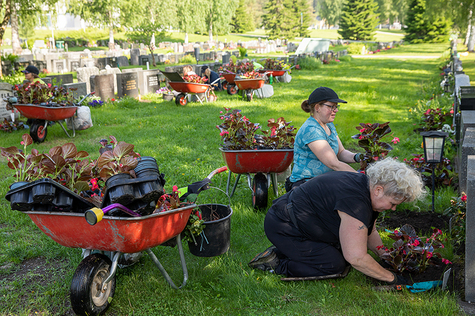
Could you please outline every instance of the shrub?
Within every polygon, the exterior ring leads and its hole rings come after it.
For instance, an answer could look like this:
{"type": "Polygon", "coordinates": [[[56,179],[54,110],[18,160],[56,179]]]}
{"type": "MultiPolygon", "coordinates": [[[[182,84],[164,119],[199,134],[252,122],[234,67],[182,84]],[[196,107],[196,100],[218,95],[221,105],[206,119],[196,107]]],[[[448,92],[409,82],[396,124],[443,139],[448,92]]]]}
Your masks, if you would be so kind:
{"type": "Polygon", "coordinates": [[[349,44],[347,49],[348,53],[348,54],[361,55],[365,46],[363,43],[353,43],[349,44]]]}
{"type": "Polygon", "coordinates": [[[240,53],[240,57],[245,57],[247,54],[247,49],[241,46],[239,47],[238,48],[240,53]]]}
{"type": "Polygon", "coordinates": [[[310,70],[315,70],[321,67],[322,63],[318,58],[312,57],[308,57],[304,58],[300,58],[298,62],[301,69],[310,70]]]}
{"type": "Polygon", "coordinates": [[[184,56],[184,57],[180,59],[180,63],[188,64],[192,64],[196,63],[196,60],[193,55],[189,54],[187,55],[184,56]]]}
{"type": "Polygon", "coordinates": [[[340,61],[344,62],[348,62],[352,60],[352,57],[349,55],[342,55],[344,56],[340,56],[339,59],[340,61]]]}

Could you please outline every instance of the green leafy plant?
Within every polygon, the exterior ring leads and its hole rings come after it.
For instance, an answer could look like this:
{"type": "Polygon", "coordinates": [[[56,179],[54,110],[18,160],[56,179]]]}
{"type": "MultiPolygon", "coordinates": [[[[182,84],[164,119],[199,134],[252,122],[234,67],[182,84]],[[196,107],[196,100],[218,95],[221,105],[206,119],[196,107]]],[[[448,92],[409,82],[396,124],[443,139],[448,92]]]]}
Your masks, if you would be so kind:
{"type": "Polygon", "coordinates": [[[433,234],[428,238],[419,237],[417,236],[414,228],[410,225],[406,224],[399,229],[389,233],[389,237],[395,241],[390,249],[384,246],[378,246],[378,249],[382,249],[386,251],[381,257],[382,260],[391,266],[390,270],[400,273],[407,271],[413,273],[422,273],[430,265],[438,265],[438,259],[441,259],[443,263],[448,264],[452,263],[449,260],[442,258],[441,254],[435,250],[445,247],[440,240],[442,232],[440,229],[433,228],[433,234]]]}
{"type": "MultiPolygon", "coordinates": [[[[413,158],[409,159],[404,159],[403,161],[410,166],[419,172],[424,183],[427,187],[432,188],[432,165],[426,162],[422,154],[412,154],[413,158]]],[[[434,183],[435,187],[448,186],[453,184],[453,177],[451,174],[452,168],[450,159],[444,157],[440,163],[434,165],[434,183]]]]}
{"type": "Polygon", "coordinates": [[[348,54],[353,55],[361,55],[365,46],[363,43],[351,43],[347,46],[347,50],[348,54]]]}
{"type": "Polygon", "coordinates": [[[440,108],[433,109],[429,108],[424,114],[422,118],[422,122],[423,121],[420,125],[421,125],[423,130],[426,131],[434,130],[438,130],[442,129],[446,122],[447,118],[451,117],[451,113],[446,112],[444,111],[440,108]]]}
{"type": "Polygon", "coordinates": [[[271,70],[281,70],[290,69],[290,65],[285,64],[284,61],[280,60],[277,60],[269,58],[265,60],[264,65],[264,69],[271,70]]]}
{"type": "MultiPolygon", "coordinates": [[[[358,146],[365,150],[365,152],[360,160],[360,170],[365,170],[368,164],[383,158],[394,148],[391,145],[380,140],[391,132],[391,128],[389,126],[389,122],[385,123],[361,123],[356,128],[360,133],[352,136],[352,138],[358,140],[358,146]]],[[[399,142],[399,138],[394,137],[392,141],[395,145],[399,142]]]]}
{"type": "Polygon", "coordinates": [[[314,57],[310,57],[308,56],[304,58],[300,58],[298,61],[299,63],[299,68],[305,70],[315,70],[321,67],[322,63],[323,62],[319,59],[314,57]]]}
{"type": "Polygon", "coordinates": [[[251,72],[254,70],[254,64],[251,62],[239,62],[235,63],[231,60],[228,64],[224,65],[219,68],[219,71],[222,72],[227,70],[229,72],[238,74],[242,74],[246,73],[251,72]]]}
{"type": "Polygon", "coordinates": [[[96,164],[97,172],[101,178],[105,181],[113,175],[121,173],[128,173],[134,176],[135,172],[132,170],[137,166],[139,154],[138,154],[133,151],[135,145],[120,141],[119,143],[113,135],[109,136],[113,148],[108,148],[106,143],[101,143],[104,150],[99,158],[97,159],[96,164]]]}
{"type": "Polygon", "coordinates": [[[451,217],[450,222],[450,233],[455,240],[455,244],[460,246],[465,244],[466,238],[466,212],[467,196],[463,191],[460,196],[455,198],[450,201],[451,205],[445,210],[443,214],[451,217]]]}
{"type": "Polygon", "coordinates": [[[240,57],[245,57],[247,54],[247,49],[241,46],[238,47],[238,48],[240,55],[240,57]]]}
{"type": "Polygon", "coordinates": [[[0,130],[10,133],[19,129],[23,129],[26,128],[22,121],[15,120],[11,122],[4,118],[3,124],[0,124],[0,130]]]}
{"type": "Polygon", "coordinates": [[[223,142],[222,149],[235,150],[260,149],[272,149],[293,148],[296,129],[292,126],[282,117],[276,120],[272,119],[268,119],[268,126],[272,131],[262,131],[263,135],[255,134],[260,128],[260,124],[250,122],[249,119],[242,115],[241,110],[238,109],[224,108],[226,112],[219,116],[223,122],[216,127],[220,130],[220,135],[223,142]]]}

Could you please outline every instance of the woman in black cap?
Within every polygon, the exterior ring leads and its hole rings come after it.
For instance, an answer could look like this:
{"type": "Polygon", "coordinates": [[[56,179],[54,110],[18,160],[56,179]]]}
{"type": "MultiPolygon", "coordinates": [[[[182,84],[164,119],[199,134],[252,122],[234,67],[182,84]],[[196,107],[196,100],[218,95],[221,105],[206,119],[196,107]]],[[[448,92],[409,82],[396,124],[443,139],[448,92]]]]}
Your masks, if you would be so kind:
{"type": "Polygon", "coordinates": [[[25,70],[22,70],[25,76],[25,79],[29,81],[31,83],[29,84],[37,83],[41,84],[45,84],[45,82],[39,78],[39,72],[38,68],[32,65],[28,65],[25,70]]]}
{"type": "Polygon", "coordinates": [[[295,139],[294,148],[294,156],[292,173],[290,177],[286,179],[285,186],[287,192],[299,185],[314,177],[333,170],[338,171],[356,171],[347,163],[352,163],[359,162],[360,154],[356,154],[345,149],[340,141],[333,122],[339,107],[339,103],[348,103],[340,98],[332,89],[325,87],[319,87],[312,92],[307,100],[303,101],[301,107],[305,112],[310,113],[310,116],[298,131],[295,139]]]}

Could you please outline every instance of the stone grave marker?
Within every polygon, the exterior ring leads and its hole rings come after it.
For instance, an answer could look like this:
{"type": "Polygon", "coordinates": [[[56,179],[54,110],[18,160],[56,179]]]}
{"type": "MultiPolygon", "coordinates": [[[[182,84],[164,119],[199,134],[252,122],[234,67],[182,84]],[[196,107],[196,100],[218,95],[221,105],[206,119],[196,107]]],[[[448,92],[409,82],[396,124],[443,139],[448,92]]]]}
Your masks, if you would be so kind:
{"type": "Polygon", "coordinates": [[[127,57],[125,56],[118,56],[117,59],[117,67],[122,67],[129,66],[129,61],[127,57]]]}
{"type": "Polygon", "coordinates": [[[102,101],[106,101],[115,97],[114,90],[114,78],[113,74],[106,74],[102,75],[95,75],[90,77],[90,81],[91,91],[95,91],[95,95],[100,97],[102,101]]]}
{"type": "Polygon", "coordinates": [[[466,193],[468,197],[466,205],[466,226],[465,259],[465,301],[475,301],[475,267],[472,262],[475,260],[475,249],[471,246],[475,245],[471,242],[475,240],[475,201],[473,198],[475,195],[475,156],[471,155],[467,157],[467,174],[466,193]]]}
{"type": "Polygon", "coordinates": [[[69,66],[71,72],[77,71],[77,70],[80,66],[80,60],[71,60],[70,63],[70,68],[69,66]]]}
{"type": "Polygon", "coordinates": [[[160,88],[159,71],[155,70],[151,70],[149,71],[144,71],[136,74],[143,76],[141,77],[143,77],[141,81],[143,82],[141,86],[139,86],[140,94],[143,95],[151,93],[154,93],[160,88]]]}
{"type": "Polygon", "coordinates": [[[96,67],[82,67],[77,69],[77,78],[78,82],[85,82],[87,86],[87,93],[95,90],[91,90],[90,81],[90,77],[95,75],[99,75],[99,69],[96,67]]]}
{"type": "Polygon", "coordinates": [[[130,73],[125,73],[117,74],[118,97],[122,97],[127,96],[134,98],[139,96],[138,88],[138,74],[135,72],[128,72],[130,73]]]}
{"type": "Polygon", "coordinates": [[[73,83],[73,75],[71,74],[63,74],[61,75],[55,75],[47,76],[52,79],[51,80],[52,82],[56,82],[57,87],[58,86],[61,86],[65,84],[68,84],[73,83]]]}
{"type": "Polygon", "coordinates": [[[63,84],[63,87],[65,87],[72,92],[70,92],[74,97],[76,99],[81,98],[86,95],[87,95],[87,84],[84,82],[79,82],[77,83],[71,83],[63,84]]]}
{"type": "MultiPolygon", "coordinates": [[[[13,86],[10,84],[2,82],[0,82],[0,119],[2,123],[6,117],[8,121],[11,121],[11,115],[12,111],[6,109],[6,102],[2,99],[10,96],[14,96],[13,90],[13,86]]],[[[18,110],[14,109],[13,112],[15,116],[15,118],[19,118],[19,114],[18,110]]]]}
{"type": "MultiPolygon", "coordinates": [[[[141,68],[127,68],[129,69],[124,69],[123,68],[122,73],[132,73],[132,72],[137,74],[137,88],[139,89],[144,86],[144,82],[143,81],[144,77],[141,72],[145,71],[141,68]]],[[[142,94],[141,90],[139,92],[139,94],[142,94]]]]}
{"type": "Polygon", "coordinates": [[[115,93],[119,92],[117,90],[116,74],[121,73],[121,70],[118,68],[106,68],[99,71],[100,76],[101,75],[106,74],[113,74],[114,78],[113,80],[114,82],[114,93],[115,93]]]}
{"type": "Polygon", "coordinates": [[[130,51],[130,64],[133,65],[139,65],[139,63],[140,49],[135,48],[130,51]]]}

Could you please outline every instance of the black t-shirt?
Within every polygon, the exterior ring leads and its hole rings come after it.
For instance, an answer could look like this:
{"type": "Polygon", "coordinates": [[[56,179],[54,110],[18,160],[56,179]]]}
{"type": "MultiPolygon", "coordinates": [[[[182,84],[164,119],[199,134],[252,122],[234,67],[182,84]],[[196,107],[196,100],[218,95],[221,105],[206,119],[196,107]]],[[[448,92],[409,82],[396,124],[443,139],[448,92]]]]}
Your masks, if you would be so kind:
{"type": "Polygon", "coordinates": [[[339,231],[341,220],[337,211],[340,211],[359,220],[368,227],[368,234],[371,233],[374,223],[379,213],[372,210],[369,186],[369,180],[365,174],[339,171],[333,171],[313,178],[305,183],[296,188],[289,193],[296,219],[301,233],[306,237],[312,240],[321,241],[329,243],[339,243],[339,231]]]}

